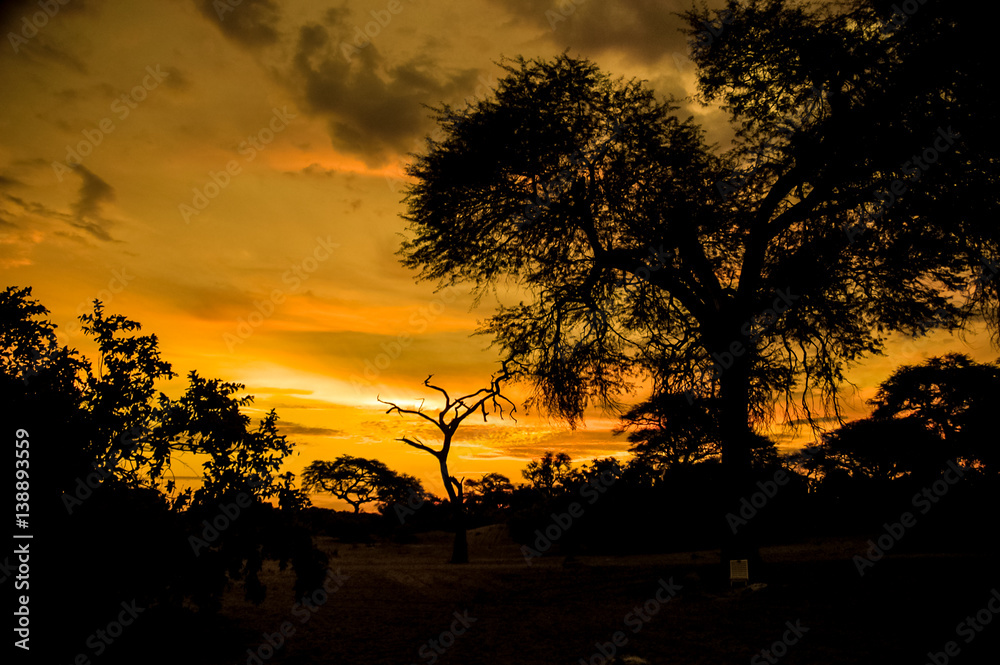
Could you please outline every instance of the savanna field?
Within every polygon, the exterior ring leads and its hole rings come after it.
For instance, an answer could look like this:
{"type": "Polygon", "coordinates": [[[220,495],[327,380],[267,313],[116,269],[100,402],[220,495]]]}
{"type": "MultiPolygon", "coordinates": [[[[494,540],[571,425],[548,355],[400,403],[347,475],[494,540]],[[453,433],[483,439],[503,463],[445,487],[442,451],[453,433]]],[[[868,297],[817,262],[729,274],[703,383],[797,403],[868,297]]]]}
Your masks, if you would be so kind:
{"type": "Polygon", "coordinates": [[[321,539],[320,548],[333,554],[330,567],[348,578],[326,603],[307,613],[302,605],[295,614],[290,576],[269,565],[265,579],[273,595],[258,609],[245,604],[235,592],[227,594],[221,614],[229,638],[246,642],[223,649],[205,665],[255,663],[245,649],[257,650],[288,620],[295,631],[268,662],[296,664],[313,663],[406,664],[415,663],[498,664],[601,663],[601,653],[640,657],[651,663],[768,663],[761,653],[790,632],[787,623],[807,630],[785,651],[779,662],[824,664],[927,663],[927,652],[942,652],[947,641],[956,641],[962,650],[950,663],[994,663],[998,644],[997,624],[985,626],[968,645],[952,628],[985,607],[1000,582],[993,557],[949,554],[913,554],[882,560],[861,579],[850,557],[868,548],[863,539],[832,539],[763,549],[767,569],[755,572],[768,582],[733,587],[719,574],[717,551],[635,556],[542,557],[527,565],[520,549],[498,524],[470,532],[471,563],[460,567],[448,564],[450,533],[429,533],[413,544],[344,545],[321,539]],[[682,587],[666,604],[648,603],[655,613],[643,613],[642,607],[654,597],[662,579],[682,587]],[[447,649],[436,649],[430,641],[447,644],[456,613],[476,619],[447,649]],[[617,630],[628,639],[620,648],[611,642],[617,630]]]}

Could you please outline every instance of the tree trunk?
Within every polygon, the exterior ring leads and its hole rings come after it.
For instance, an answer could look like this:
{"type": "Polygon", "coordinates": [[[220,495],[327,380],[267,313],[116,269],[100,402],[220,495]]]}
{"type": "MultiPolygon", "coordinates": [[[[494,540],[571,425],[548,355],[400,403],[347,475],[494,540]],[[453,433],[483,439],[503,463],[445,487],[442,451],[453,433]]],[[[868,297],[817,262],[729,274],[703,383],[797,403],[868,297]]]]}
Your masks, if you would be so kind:
{"type": "Polygon", "coordinates": [[[750,393],[750,363],[747,352],[732,358],[732,364],[720,373],[720,425],[722,444],[722,468],[725,487],[723,494],[724,508],[720,520],[722,531],[722,561],[725,577],[729,576],[729,559],[749,559],[751,576],[758,569],[759,559],[757,529],[752,519],[734,529],[726,518],[726,514],[739,512],[741,499],[750,497],[754,491],[751,447],[752,435],[749,425],[750,393]]]}
{"type": "Polygon", "coordinates": [[[468,549],[465,513],[461,494],[455,490],[447,466],[447,452],[450,441],[446,441],[443,453],[439,458],[439,463],[443,481],[447,492],[452,509],[455,534],[451,564],[463,564],[468,563],[468,549]]]}
{"type": "Polygon", "coordinates": [[[456,564],[464,564],[469,562],[468,550],[467,533],[464,511],[460,509],[455,516],[455,535],[451,563],[456,564]]]}

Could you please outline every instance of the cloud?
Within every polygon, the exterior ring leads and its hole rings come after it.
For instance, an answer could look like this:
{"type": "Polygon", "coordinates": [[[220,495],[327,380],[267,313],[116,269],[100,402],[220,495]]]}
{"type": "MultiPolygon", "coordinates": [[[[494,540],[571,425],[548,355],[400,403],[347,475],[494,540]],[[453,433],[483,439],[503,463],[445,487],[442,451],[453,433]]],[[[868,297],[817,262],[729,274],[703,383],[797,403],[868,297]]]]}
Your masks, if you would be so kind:
{"type": "Polygon", "coordinates": [[[73,170],[81,175],[82,180],[78,200],[72,204],[72,209],[75,215],[73,225],[89,233],[99,240],[112,241],[113,239],[102,225],[105,221],[100,216],[102,204],[113,201],[116,196],[113,187],[82,165],[77,165],[73,170]]]}
{"type": "Polygon", "coordinates": [[[305,25],[300,29],[292,68],[307,110],[328,118],[330,137],[335,148],[360,157],[371,167],[385,165],[392,154],[402,154],[412,149],[416,138],[431,125],[425,105],[436,105],[474,87],[477,71],[473,69],[462,69],[449,73],[442,73],[442,67],[425,57],[416,57],[397,65],[388,65],[374,44],[345,53],[343,49],[349,45],[349,30],[345,15],[335,14],[331,20],[341,19],[341,24],[334,29],[345,41],[334,40],[326,27],[316,24],[305,25]]]}
{"type": "Polygon", "coordinates": [[[5,48],[11,48],[16,56],[34,64],[41,64],[46,61],[64,66],[80,74],[85,74],[89,72],[83,61],[74,55],[56,46],[47,29],[49,23],[65,18],[64,14],[96,14],[97,10],[92,3],[81,0],[56,4],[58,14],[49,17],[37,0],[14,0],[0,3],[0,33],[4,36],[5,48]]]}
{"type": "Polygon", "coordinates": [[[287,435],[310,435],[336,437],[342,437],[347,433],[343,430],[323,427],[313,427],[290,422],[279,423],[279,429],[282,434],[287,435]]]}
{"type": "Polygon", "coordinates": [[[687,37],[678,31],[681,23],[675,13],[688,9],[691,5],[685,0],[619,0],[615,2],[602,2],[590,1],[575,3],[565,0],[540,3],[530,0],[492,0],[505,8],[519,20],[540,29],[555,43],[585,52],[598,51],[611,51],[623,53],[641,64],[652,65],[673,54],[687,52],[687,37]]]}
{"type": "Polygon", "coordinates": [[[276,4],[270,0],[242,0],[238,4],[224,0],[196,0],[195,4],[199,11],[213,22],[226,37],[246,47],[257,47],[266,46],[276,43],[280,37],[277,27],[280,17],[280,12],[276,4]]]}
{"type": "Polygon", "coordinates": [[[163,68],[167,75],[164,84],[165,88],[183,92],[189,90],[192,86],[191,82],[181,70],[172,66],[168,66],[163,68]]]}

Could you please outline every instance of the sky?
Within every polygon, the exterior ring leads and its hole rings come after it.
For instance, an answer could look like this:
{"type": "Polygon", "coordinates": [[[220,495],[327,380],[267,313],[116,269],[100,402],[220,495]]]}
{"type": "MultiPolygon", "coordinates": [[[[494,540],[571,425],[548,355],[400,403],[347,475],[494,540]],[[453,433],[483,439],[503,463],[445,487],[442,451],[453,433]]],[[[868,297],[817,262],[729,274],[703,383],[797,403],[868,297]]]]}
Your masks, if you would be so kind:
{"type": "MultiPolygon", "coordinates": [[[[415,475],[439,496],[445,494],[434,458],[395,440],[413,434],[432,444],[435,432],[380,408],[377,396],[411,405],[433,394],[421,386],[427,376],[454,393],[473,392],[487,384],[500,359],[485,337],[471,335],[496,305],[484,299],[476,308],[466,287],[437,291],[398,263],[407,163],[436,131],[427,106],[460,105],[491,94],[505,57],[585,56],[613,75],[641,79],[659,95],[684,99],[678,114],[703,124],[709,141],[727,148],[732,135],[721,111],[696,104],[694,71],[676,13],[691,5],[682,1],[344,0],[340,2],[248,0],[39,0],[2,4],[0,62],[0,268],[6,285],[29,286],[59,327],[60,342],[89,352],[76,318],[95,298],[157,335],[163,356],[180,376],[162,388],[179,397],[188,373],[242,383],[255,398],[252,417],[277,408],[282,429],[298,446],[285,468],[298,474],[309,462],[345,454],[380,459],[394,469],[415,475]]],[[[465,478],[496,471],[520,481],[520,469],[547,450],[565,451],[578,461],[628,452],[625,437],[612,435],[616,415],[594,411],[578,429],[520,408],[516,420],[466,421],[450,459],[453,475],[465,478]]],[[[865,401],[896,366],[954,350],[984,362],[997,356],[986,335],[973,330],[963,338],[939,332],[919,340],[893,339],[889,355],[853,367],[849,375],[857,390],[845,395],[848,417],[865,416],[865,401]]],[[[778,421],[771,433],[786,450],[812,440],[813,433],[778,421]]],[[[196,460],[182,461],[174,470],[179,479],[200,474],[196,460]]],[[[519,405],[528,391],[514,386],[508,393],[519,405]]],[[[314,497],[317,506],[340,506],[330,498],[314,497]]]]}

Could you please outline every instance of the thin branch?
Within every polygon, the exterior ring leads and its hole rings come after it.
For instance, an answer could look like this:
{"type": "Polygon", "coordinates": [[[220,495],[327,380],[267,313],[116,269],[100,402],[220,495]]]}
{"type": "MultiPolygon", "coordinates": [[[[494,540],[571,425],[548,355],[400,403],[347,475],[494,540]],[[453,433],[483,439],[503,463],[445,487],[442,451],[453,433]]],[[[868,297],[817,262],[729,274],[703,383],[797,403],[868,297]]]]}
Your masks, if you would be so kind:
{"type": "Polygon", "coordinates": [[[436,457],[439,457],[441,453],[418,441],[414,441],[404,437],[396,439],[418,449],[423,450],[430,453],[436,457]]]}

